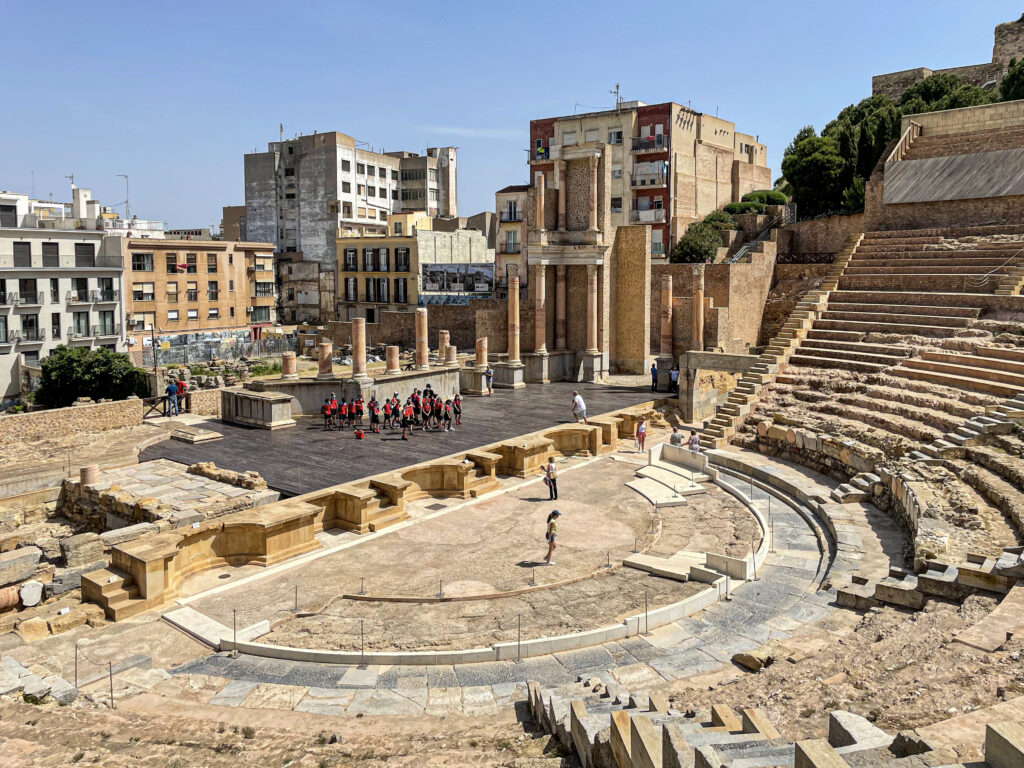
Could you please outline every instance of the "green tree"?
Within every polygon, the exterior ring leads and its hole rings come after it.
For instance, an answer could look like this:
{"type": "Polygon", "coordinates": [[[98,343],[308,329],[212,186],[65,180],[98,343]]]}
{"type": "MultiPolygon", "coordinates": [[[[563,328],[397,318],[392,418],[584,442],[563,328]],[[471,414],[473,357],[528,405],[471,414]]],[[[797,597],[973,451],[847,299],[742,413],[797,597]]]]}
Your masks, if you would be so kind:
{"type": "Polygon", "coordinates": [[[42,372],[40,386],[36,393],[36,401],[49,407],[64,407],[70,405],[77,397],[106,398],[116,400],[124,399],[133,394],[143,397],[150,395],[146,373],[134,365],[127,354],[114,352],[102,348],[94,350],[82,347],[68,347],[61,345],[54,350],[41,363],[42,372]]]}
{"type": "Polygon", "coordinates": [[[784,151],[784,157],[794,153],[796,144],[797,144],[804,139],[817,136],[817,134],[813,126],[807,125],[800,129],[792,141],[784,151]]]}
{"type": "Polygon", "coordinates": [[[704,222],[709,224],[719,230],[735,230],[739,226],[729,213],[722,210],[714,210],[703,219],[704,222]]]}
{"type": "Polygon", "coordinates": [[[701,263],[714,260],[717,254],[717,250],[723,244],[717,229],[710,223],[702,221],[690,224],[685,233],[674,246],[670,258],[671,263],[701,263]]]}
{"type": "Polygon", "coordinates": [[[934,74],[910,86],[905,90],[900,99],[900,107],[905,107],[907,103],[919,97],[925,104],[931,104],[939,101],[962,86],[962,81],[953,74],[934,74]]]}
{"type": "Polygon", "coordinates": [[[1006,101],[1024,99],[1024,60],[1011,59],[1011,61],[1007,72],[1000,84],[1000,93],[1002,100],[1006,101]]]}
{"type": "Polygon", "coordinates": [[[793,192],[793,196],[800,206],[801,215],[814,216],[838,208],[841,204],[843,189],[842,179],[846,170],[846,163],[833,139],[825,137],[808,137],[797,143],[794,152],[782,160],[782,171],[793,192]]]}

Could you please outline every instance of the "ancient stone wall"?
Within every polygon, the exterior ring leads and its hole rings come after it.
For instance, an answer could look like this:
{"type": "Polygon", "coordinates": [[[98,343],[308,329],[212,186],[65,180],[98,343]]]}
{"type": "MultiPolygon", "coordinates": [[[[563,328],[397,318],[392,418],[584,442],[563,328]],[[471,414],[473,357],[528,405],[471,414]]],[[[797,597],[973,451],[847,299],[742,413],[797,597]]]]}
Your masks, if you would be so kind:
{"type": "Polygon", "coordinates": [[[190,414],[216,417],[220,417],[221,413],[221,389],[211,389],[209,390],[194,390],[189,393],[190,410],[190,414]]]}
{"type": "Polygon", "coordinates": [[[814,263],[832,262],[850,235],[865,232],[865,215],[861,213],[830,216],[786,225],[779,230],[777,244],[779,260],[814,263]]]}
{"type": "Polygon", "coordinates": [[[612,254],[614,265],[614,286],[611,311],[614,329],[609,349],[612,372],[644,374],[652,340],[660,338],[659,317],[652,312],[652,294],[660,292],[660,281],[655,286],[646,278],[650,271],[650,228],[645,226],[618,227],[612,254]]]}
{"type": "MultiPolygon", "coordinates": [[[[865,199],[865,230],[896,230],[930,228],[944,229],[949,228],[999,224],[1014,225],[1024,224],[1024,196],[1011,196],[958,200],[897,204],[885,204],[883,200],[884,174],[876,172],[866,186],[865,199]]],[[[899,290],[898,284],[892,290],[899,290]]]]}
{"type": "Polygon", "coordinates": [[[97,433],[121,428],[141,425],[143,420],[143,401],[136,398],[125,400],[76,406],[18,414],[0,416],[0,445],[45,439],[58,439],[85,433],[97,433]]]}
{"type": "Polygon", "coordinates": [[[590,190],[590,170],[588,158],[576,159],[566,162],[566,229],[574,231],[588,229],[589,225],[590,190]]]}

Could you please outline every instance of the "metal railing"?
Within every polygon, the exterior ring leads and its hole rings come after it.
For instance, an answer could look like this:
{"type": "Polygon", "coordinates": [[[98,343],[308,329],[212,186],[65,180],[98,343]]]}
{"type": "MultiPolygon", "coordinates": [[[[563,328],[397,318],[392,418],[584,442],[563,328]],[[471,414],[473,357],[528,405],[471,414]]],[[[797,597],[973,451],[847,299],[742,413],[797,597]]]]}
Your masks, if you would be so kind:
{"type": "Polygon", "coordinates": [[[67,291],[65,298],[67,303],[85,303],[89,302],[89,290],[75,291],[67,291]]]}
{"type": "Polygon", "coordinates": [[[119,300],[119,290],[105,290],[101,289],[92,291],[92,300],[95,302],[107,303],[108,302],[115,302],[119,300]]]}
{"type": "Polygon", "coordinates": [[[647,210],[630,210],[630,221],[634,223],[661,223],[665,222],[665,209],[651,209],[647,210]]]}
{"type": "Polygon", "coordinates": [[[657,135],[646,137],[632,137],[631,142],[631,150],[635,152],[653,151],[663,149],[667,147],[667,136],[664,134],[655,134],[657,135]]]}
{"type": "Polygon", "coordinates": [[[189,302],[198,302],[198,290],[187,290],[186,293],[186,300],[189,302]]]}
{"type": "Polygon", "coordinates": [[[118,324],[102,324],[98,325],[93,325],[91,329],[93,336],[120,336],[121,332],[121,326],[118,324]]]}
{"type": "Polygon", "coordinates": [[[41,291],[37,292],[19,292],[8,294],[8,298],[13,305],[42,305],[44,302],[44,292],[41,291]]]}
{"type": "Polygon", "coordinates": [[[20,333],[19,340],[23,342],[40,342],[45,341],[46,337],[45,329],[33,329],[25,330],[23,329],[20,333]]]}
{"type": "Polygon", "coordinates": [[[151,293],[143,292],[137,292],[133,291],[132,300],[136,302],[149,301],[155,301],[155,294],[151,293]]]}
{"type": "Polygon", "coordinates": [[[754,246],[770,237],[770,233],[773,228],[795,222],[797,217],[796,203],[790,203],[785,206],[780,214],[772,218],[755,238],[742,246],[737,251],[730,261],[730,263],[737,263],[743,258],[748,255],[754,246]]]}
{"type": "Polygon", "coordinates": [[[208,291],[208,301],[219,301],[219,292],[215,291],[208,291]]]}
{"type": "Polygon", "coordinates": [[[635,188],[640,187],[662,187],[666,186],[667,180],[667,175],[662,173],[657,174],[653,174],[633,175],[631,182],[631,187],[635,188]]]}
{"type": "Polygon", "coordinates": [[[73,328],[68,329],[68,337],[70,340],[88,338],[96,334],[90,334],[88,326],[83,327],[73,328]]]}
{"type": "Polygon", "coordinates": [[[6,342],[10,344],[16,342],[21,336],[21,332],[17,330],[8,330],[6,337],[6,342]]]}
{"type": "Polygon", "coordinates": [[[500,217],[500,221],[505,222],[522,222],[522,212],[518,211],[510,212],[506,210],[502,210],[500,217]]]}
{"type": "Polygon", "coordinates": [[[499,251],[500,254],[519,254],[521,251],[521,247],[519,243],[512,244],[500,244],[499,251]]]}

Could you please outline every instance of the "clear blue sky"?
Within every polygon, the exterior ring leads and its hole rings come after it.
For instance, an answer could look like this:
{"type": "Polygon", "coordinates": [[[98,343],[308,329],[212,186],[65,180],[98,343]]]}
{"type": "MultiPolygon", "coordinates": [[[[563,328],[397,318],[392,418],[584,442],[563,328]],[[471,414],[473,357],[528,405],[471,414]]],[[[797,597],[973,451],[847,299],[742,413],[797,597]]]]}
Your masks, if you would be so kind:
{"type": "Polygon", "coordinates": [[[387,150],[454,144],[460,149],[459,211],[465,215],[493,208],[493,191],[528,179],[524,160],[530,119],[612,106],[611,87],[620,82],[624,98],[650,102],[675,101],[734,121],[740,131],[756,134],[767,144],[774,178],[784,147],[803,124],[820,128],[841,108],[870,94],[871,75],[919,66],[938,68],[990,61],[994,25],[1019,18],[1024,6],[1012,1],[782,2],[588,2],[577,7],[553,2],[276,2],[221,0],[175,2],[31,3],[0,0],[7,74],[0,130],[0,188],[31,193],[42,198],[69,199],[67,173],[107,205],[124,201],[123,173],[130,175],[132,212],[179,227],[218,224],[222,205],[244,203],[242,155],[277,139],[279,122],[287,135],[338,130],[387,150]]]}

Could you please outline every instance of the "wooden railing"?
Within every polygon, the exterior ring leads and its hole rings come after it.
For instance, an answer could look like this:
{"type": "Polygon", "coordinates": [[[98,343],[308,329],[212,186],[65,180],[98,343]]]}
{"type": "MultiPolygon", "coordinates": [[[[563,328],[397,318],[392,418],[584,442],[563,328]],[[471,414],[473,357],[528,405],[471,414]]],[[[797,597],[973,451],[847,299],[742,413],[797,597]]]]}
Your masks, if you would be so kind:
{"type": "Polygon", "coordinates": [[[922,128],[920,124],[910,120],[908,127],[903,133],[899,141],[885,162],[897,162],[903,160],[910,148],[914,140],[920,136],[922,128]]]}

